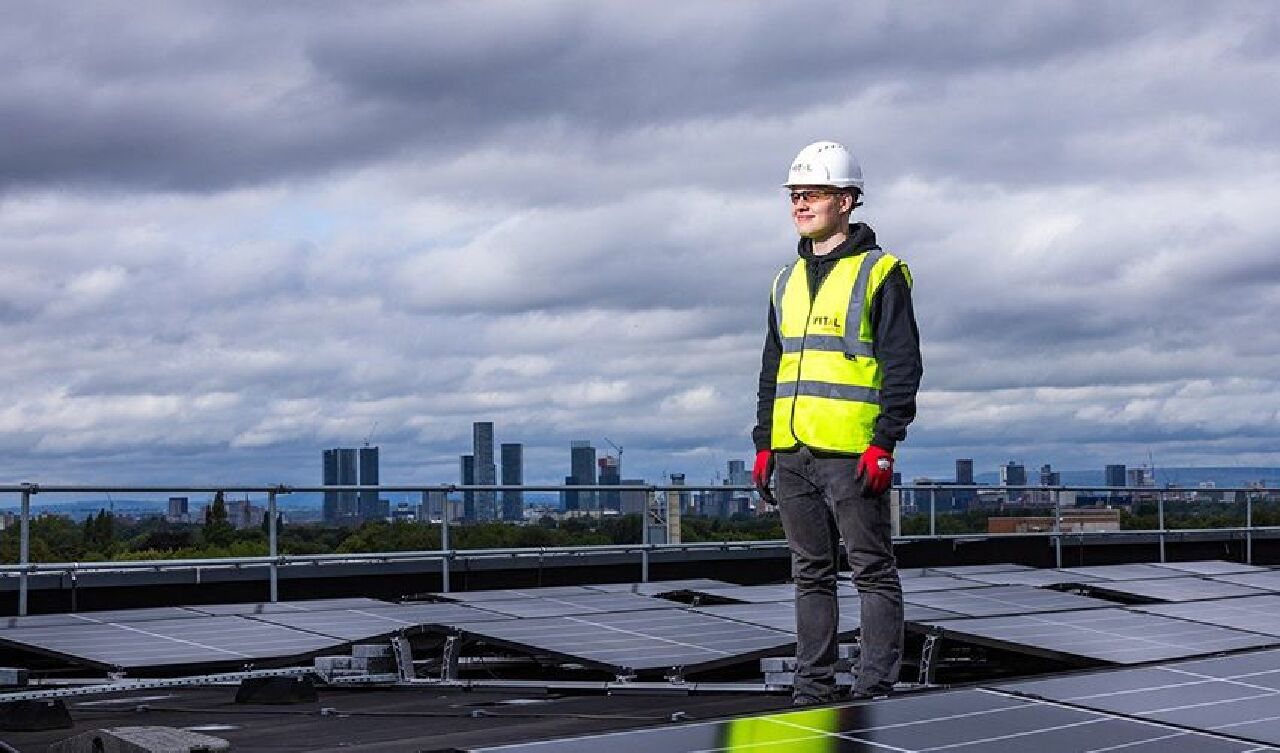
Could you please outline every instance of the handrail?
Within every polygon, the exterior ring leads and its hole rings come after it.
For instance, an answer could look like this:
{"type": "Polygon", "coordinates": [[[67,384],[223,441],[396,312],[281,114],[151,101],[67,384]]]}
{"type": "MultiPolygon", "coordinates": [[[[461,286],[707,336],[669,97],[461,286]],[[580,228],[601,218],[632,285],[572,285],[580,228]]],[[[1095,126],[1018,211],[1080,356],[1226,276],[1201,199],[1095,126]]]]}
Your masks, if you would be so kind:
{"type": "MultiPolygon", "coordinates": [[[[145,570],[269,567],[271,601],[276,601],[278,568],[284,566],[428,560],[442,561],[444,590],[448,591],[448,570],[451,560],[462,558],[573,556],[641,553],[641,579],[647,581],[649,558],[652,552],[739,549],[775,549],[787,546],[784,540],[751,540],[679,543],[650,543],[649,528],[666,517],[655,495],[660,492],[754,492],[752,485],[620,484],[565,485],[561,484],[324,485],[296,486],[282,484],[132,485],[37,484],[0,485],[0,494],[20,494],[21,534],[18,564],[0,566],[0,577],[19,576],[19,614],[27,614],[28,576],[37,574],[145,570]],[[647,495],[643,541],[635,544],[460,550],[449,547],[449,515],[441,520],[443,548],[438,550],[308,555],[278,555],[218,558],[46,563],[30,563],[31,499],[39,494],[98,493],[199,493],[266,494],[269,509],[277,510],[278,496],[294,493],[353,492],[363,491],[401,493],[522,492],[641,492],[647,495]]],[[[894,487],[901,493],[929,492],[930,534],[894,537],[898,542],[990,538],[1052,537],[1059,566],[1062,561],[1062,540],[1069,538],[1146,535],[1159,536],[1162,562],[1166,537],[1210,533],[1243,533],[1246,540],[1246,561],[1251,561],[1254,534],[1280,532],[1280,526],[1253,526],[1253,501],[1270,497],[1278,490],[1257,487],[1163,488],[1146,486],[1022,485],[964,484],[924,481],[894,487]],[[935,530],[937,492],[972,491],[989,495],[1023,491],[1050,496],[1043,500],[1017,503],[1024,509],[1053,508],[1053,531],[1039,532],[938,534],[935,530]],[[1147,500],[1156,497],[1159,529],[1069,532],[1061,530],[1064,513],[1060,500],[1064,492],[1088,492],[1099,496],[1136,495],[1147,500]],[[1164,519],[1166,496],[1192,497],[1228,494],[1244,494],[1246,526],[1209,529],[1182,529],[1166,527],[1164,519]]],[[[269,526],[269,551],[278,553],[276,525],[269,526]]],[[[603,510],[583,510],[588,516],[603,510]]]]}

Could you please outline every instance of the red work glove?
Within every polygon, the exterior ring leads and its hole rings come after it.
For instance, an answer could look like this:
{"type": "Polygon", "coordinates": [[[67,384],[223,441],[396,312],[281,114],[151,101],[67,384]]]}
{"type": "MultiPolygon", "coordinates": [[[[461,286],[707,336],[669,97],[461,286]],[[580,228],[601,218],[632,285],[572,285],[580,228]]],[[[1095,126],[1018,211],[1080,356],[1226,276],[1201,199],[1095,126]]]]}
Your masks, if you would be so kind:
{"type": "Polygon", "coordinates": [[[862,497],[876,497],[888,490],[892,482],[893,472],[893,458],[890,453],[875,445],[869,445],[865,452],[861,455],[857,468],[855,479],[862,487],[862,497]]]}
{"type": "Polygon", "coordinates": [[[766,503],[776,506],[777,503],[769,488],[770,479],[773,473],[774,465],[774,460],[770,450],[761,450],[757,452],[752,474],[752,480],[760,496],[766,503]]]}

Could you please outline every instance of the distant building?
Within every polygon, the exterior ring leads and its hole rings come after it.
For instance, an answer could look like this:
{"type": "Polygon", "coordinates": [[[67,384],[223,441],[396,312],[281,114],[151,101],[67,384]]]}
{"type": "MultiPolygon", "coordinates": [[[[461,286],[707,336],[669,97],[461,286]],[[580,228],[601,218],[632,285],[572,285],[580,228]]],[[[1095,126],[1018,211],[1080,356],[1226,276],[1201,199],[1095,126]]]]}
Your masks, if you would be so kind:
{"type": "Polygon", "coordinates": [[[1127,486],[1137,487],[1154,488],[1156,485],[1155,477],[1153,469],[1146,467],[1140,467],[1127,470],[1127,486]]]}
{"type": "MultiPolygon", "coordinates": [[[[565,485],[595,485],[597,468],[596,450],[589,441],[580,440],[571,442],[571,473],[565,480],[565,485]]],[[[564,498],[564,510],[588,510],[597,509],[596,498],[592,491],[566,491],[564,498]]]]}
{"type": "MultiPolygon", "coordinates": [[[[506,485],[520,485],[524,484],[523,473],[523,445],[519,443],[502,443],[501,448],[501,484],[506,485]]],[[[517,490],[502,491],[502,519],[506,521],[522,521],[524,516],[524,508],[523,491],[517,490]]]]}
{"type": "MultiPolygon", "coordinates": [[[[473,445],[475,485],[496,485],[497,479],[494,450],[494,426],[492,422],[474,422],[473,427],[473,445]]],[[[475,492],[475,514],[478,520],[492,521],[497,518],[496,494],[493,490],[475,492]]]]}
{"type": "MultiPolygon", "coordinates": [[[[598,472],[598,485],[620,485],[620,459],[612,455],[606,455],[597,460],[598,472]]],[[[620,495],[619,491],[601,491],[599,494],[600,506],[602,510],[620,511],[621,506],[620,495]]]]}
{"type": "MultiPolygon", "coordinates": [[[[464,486],[474,485],[476,481],[475,468],[475,455],[461,455],[460,460],[460,483],[464,486]]],[[[475,491],[462,491],[463,507],[462,518],[467,521],[476,520],[475,491]]]]}
{"type": "MultiPolygon", "coordinates": [[[[332,486],[358,485],[356,449],[336,448],[322,451],[323,485],[332,486]]],[[[355,521],[357,514],[357,500],[356,493],[352,491],[328,491],[324,493],[323,508],[323,518],[325,523],[331,525],[349,525],[355,521]]]]}
{"type": "MultiPolygon", "coordinates": [[[[366,446],[358,449],[359,467],[359,484],[366,486],[375,486],[379,484],[379,448],[366,446]]],[[[358,493],[358,505],[357,516],[358,522],[385,519],[387,515],[383,514],[382,507],[379,503],[378,490],[363,490],[358,493]]]]}
{"type": "MultiPolygon", "coordinates": [[[[620,513],[626,515],[645,515],[648,499],[648,493],[644,491],[619,491],[620,513]]],[[[624,486],[645,485],[644,479],[621,479],[620,484],[624,486]]]]}
{"type": "Polygon", "coordinates": [[[961,485],[970,485],[974,484],[974,461],[971,459],[957,459],[955,462],[955,483],[961,485]]]}
{"type": "Polygon", "coordinates": [[[401,501],[396,507],[394,511],[391,511],[391,519],[396,522],[412,522],[418,520],[418,512],[407,502],[401,501]]]}
{"type": "Polygon", "coordinates": [[[1104,472],[1105,480],[1105,485],[1109,487],[1122,487],[1126,486],[1126,466],[1123,464],[1107,464],[1104,472]]]}
{"type": "Polygon", "coordinates": [[[228,522],[231,526],[237,529],[247,529],[262,525],[265,512],[263,506],[253,505],[249,499],[239,500],[229,500],[225,502],[227,510],[228,522]]]}
{"type": "MultiPolygon", "coordinates": [[[[697,510],[693,505],[693,499],[690,493],[686,491],[669,491],[667,494],[668,498],[674,498],[680,510],[687,514],[697,514],[697,510]]],[[[673,486],[684,486],[686,482],[685,474],[681,473],[672,473],[669,477],[669,484],[673,486]]]]}
{"type": "Polygon", "coordinates": [[[728,470],[728,484],[735,486],[746,486],[751,484],[750,474],[746,467],[745,461],[741,460],[731,460],[727,462],[728,470]]]}
{"type": "Polygon", "coordinates": [[[1000,467],[1000,481],[1002,486],[1025,486],[1027,483],[1026,467],[1013,461],[1011,461],[1000,467]]]}
{"type": "Polygon", "coordinates": [[[182,523],[190,522],[189,497],[183,497],[171,496],[168,500],[168,505],[166,518],[167,522],[182,523]]]}
{"type": "Polygon", "coordinates": [[[446,491],[427,491],[422,493],[422,500],[417,518],[422,521],[439,521],[444,519],[448,509],[448,496],[446,491]]]}
{"type": "Polygon", "coordinates": [[[1061,486],[1061,473],[1053,471],[1050,464],[1043,464],[1040,470],[1040,486],[1061,486]]]}

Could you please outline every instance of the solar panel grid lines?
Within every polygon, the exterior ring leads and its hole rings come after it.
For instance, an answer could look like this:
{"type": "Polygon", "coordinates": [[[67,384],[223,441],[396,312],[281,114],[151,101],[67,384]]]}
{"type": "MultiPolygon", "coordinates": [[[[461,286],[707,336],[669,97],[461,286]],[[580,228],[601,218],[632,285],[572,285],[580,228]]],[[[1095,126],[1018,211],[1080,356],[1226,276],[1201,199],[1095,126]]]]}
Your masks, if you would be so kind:
{"type": "Polygon", "coordinates": [[[1111,607],[1111,603],[1097,599],[1056,591],[1023,586],[994,586],[990,587],[939,592],[906,593],[903,599],[908,603],[971,617],[983,617],[1024,614],[1031,612],[1048,612],[1111,607]]]}
{"type": "Polygon", "coordinates": [[[1084,584],[1104,580],[1096,576],[1053,569],[1031,569],[1029,570],[1005,571],[966,574],[964,578],[990,585],[1015,585],[1035,587],[1050,587],[1054,586],[1084,584]]]}
{"type": "Polygon", "coordinates": [[[309,655],[341,645],[340,641],[278,626],[259,623],[241,616],[204,616],[169,620],[154,620],[137,623],[106,623],[24,628],[0,633],[0,642],[96,667],[131,669],[254,661],[309,655]]]}
{"type": "Polygon", "coordinates": [[[386,607],[362,610],[334,610],[249,616],[253,619],[346,641],[359,641],[387,635],[409,628],[431,625],[447,627],[455,623],[502,620],[512,618],[472,606],[448,603],[427,603],[420,604],[390,605],[386,607]]]}
{"type": "Polygon", "coordinates": [[[678,608],[667,610],[521,619],[498,622],[459,624],[454,626],[466,635],[480,640],[497,642],[518,649],[537,651],[612,669],[641,671],[677,667],[707,668],[725,663],[744,662],[793,646],[795,636],[764,627],[750,625],[678,608]]]}
{"type": "Polygon", "coordinates": [[[877,702],[773,713],[733,720],[720,720],[564,739],[472,749],[472,753],[583,753],[606,750],[616,753],[722,753],[748,751],[879,751],[889,753],[916,753],[950,751],[1069,753],[1120,751],[1128,753],[1241,753],[1259,749],[1257,744],[1187,729],[983,689],[965,689],[901,696],[877,702]]]}
{"type": "Polygon", "coordinates": [[[634,593],[647,596],[657,596],[661,594],[682,591],[692,591],[703,588],[721,588],[732,587],[737,585],[729,582],[703,578],[631,583],[590,584],[585,587],[593,590],[608,593],[634,593]]]}
{"type": "Polygon", "coordinates": [[[957,639],[1065,659],[1085,659],[1123,664],[1131,664],[1226,652],[1275,645],[1277,639],[1256,634],[1117,608],[948,620],[927,620],[920,623],[957,639]]]}
{"type": "Polygon", "coordinates": [[[552,586],[550,587],[536,587],[524,589],[500,589],[443,593],[435,594],[437,598],[452,602],[474,604],[492,601],[508,601],[526,599],[538,599],[581,596],[600,593],[590,586],[552,586]]]}
{"type": "Polygon", "coordinates": [[[49,627],[63,625],[101,624],[121,622],[146,622],[146,621],[203,617],[208,615],[181,607],[159,607],[128,610],[114,610],[6,617],[0,619],[0,629],[19,629],[27,627],[49,627]]]}
{"type": "Polygon", "coordinates": [[[1107,581],[1144,580],[1179,577],[1181,574],[1175,570],[1157,567],[1151,564],[1141,563],[1129,563],[1125,564],[1090,566],[1082,566],[1061,568],[1061,572],[1072,575],[1086,576],[1107,581]]]}
{"type": "Polygon", "coordinates": [[[1265,571],[1210,576],[1214,580],[1257,588],[1274,593],[1280,593],[1280,570],[1263,570],[1265,571]]]}
{"type": "Polygon", "coordinates": [[[1187,573],[1206,576],[1255,572],[1265,572],[1267,568],[1251,564],[1239,563],[1222,560],[1201,560],[1195,561],[1151,563],[1155,567],[1172,569],[1187,573]]]}
{"type": "Polygon", "coordinates": [[[1063,677],[1054,677],[1006,684],[999,689],[1035,698],[1045,698],[1082,707],[1139,717],[1272,745],[1280,744],[1280,651],[1266,650],[1134,669],[1114,670],[1063,677]]]}
{"type": "MultiPolygon", "coordinates": [[[[693,608],[692,611],[783,631],[792,634],[797,633],[794,603],[752,604],[714,605],[693,608]]],[[[840,617],[838,631],[841,636],[851,636],[860,629],[860,600],[856,597],[842,597],[837,600],[840,617]]],[[[960,616],[953,613],[905,603],[905,621],[910,622],[954,618],[960,616]]]]}
{"type": "Polygon", "coordinates": [[[1100,582],[1082,586],[1089,593],[1108,597],[1151,602],[1196,602],[1255,595],[1264,595],[1269,592],[1251,587],[1195,576],[1149,580],[1139,580],[1100,582]]]}
{"type": "Polygon", "coordinates": [[[1156,615],[1176,618],[1197,623],[1230,628],[1280,638],[1280,594],[1267,594],[1204,602],[1147,605],[1133,606],[1133,610],[1156,615]]]}
{"type": "Polygon", "coordinates": [[[673,609],[682,606],[676,602],[630,593],[591,593],[559,597],[525,598],[504,601],[481,601],[475,605],[497,613],[515,617],[542,617],[613,612],[636,611],[659,609],[673,609]]]}
{"type": "Polygon", "coordinates": [[[254,602],[227,604],[189,605],[183,608],[199,613],[216,616],[309,612],[350,609],[373,608],[391,605],[391,602],[361,597],[271,602],[254,602]]]}
{"type": "Polygon", "coordinates": [[[992,563],[988,564],[958,565],[954,566],[930,567],[923,568],[929,574],[949,575],[959,577],[966,577],[971,575],[1026,571],[1031,571],[1036,569],[1026,565],[1007,563],[992,563]]]}

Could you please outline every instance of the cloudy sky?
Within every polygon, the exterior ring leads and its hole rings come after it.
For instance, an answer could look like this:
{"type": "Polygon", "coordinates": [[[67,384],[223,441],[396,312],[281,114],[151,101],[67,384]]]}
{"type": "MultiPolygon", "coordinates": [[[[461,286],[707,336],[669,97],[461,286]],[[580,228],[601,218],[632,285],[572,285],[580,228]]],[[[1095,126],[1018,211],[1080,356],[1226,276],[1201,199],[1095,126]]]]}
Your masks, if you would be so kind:
{"type": "Polygon", "coordinates": [[[1280,465],[1280,97],[1280,23],[1270,3],[737,2],[309,2],[133,3],[56,2],[9,5],[0,29],[0,390],[0,481],[318,483],[321,448],[358,445],[376,424],[386,483],[453,482],[474,420],[494,420],[499,440],[527,443],[527,481],[555,482],[567,474],[570,439],[623,444],[626,477],[681,471],[704,482],[730,458],[747,459],[770,278],[795,252],[781,181],[795,152],[814,139],[839,139],[859,154],[869,186],[861,216],[912,269],[926,362],[919,417],[898,454],[905,475],[949,476],[954,457],[974,457],[981,472],[1009,459],[1079,470],[1113,462],[1197,465],[1280,465]]]}

